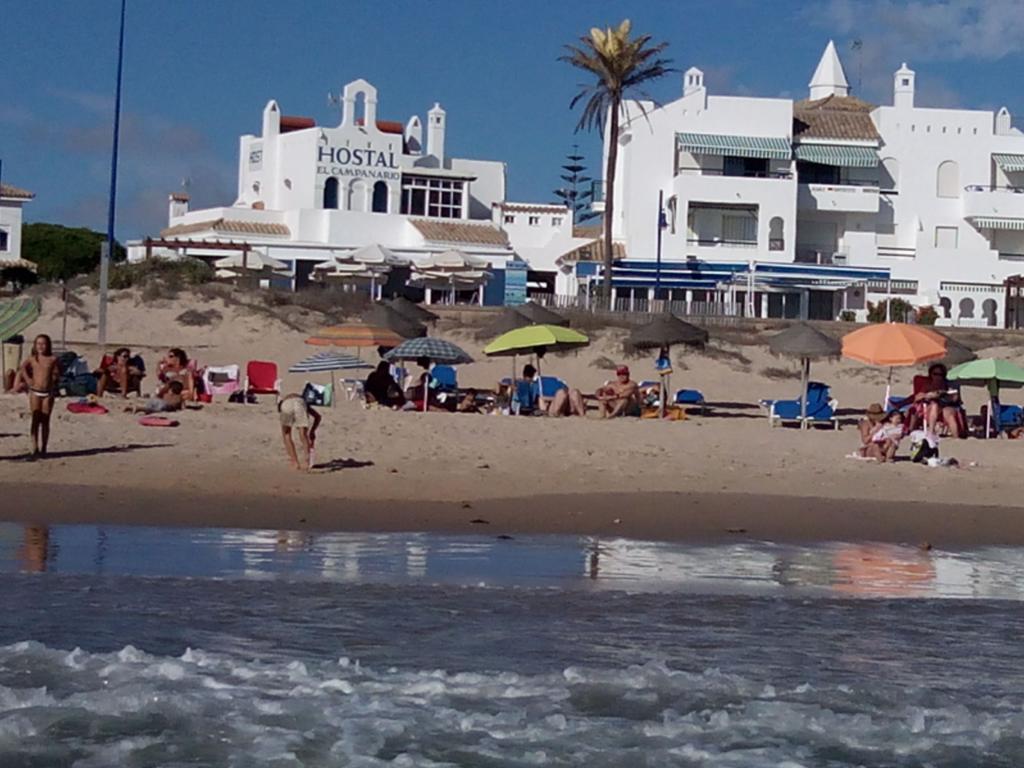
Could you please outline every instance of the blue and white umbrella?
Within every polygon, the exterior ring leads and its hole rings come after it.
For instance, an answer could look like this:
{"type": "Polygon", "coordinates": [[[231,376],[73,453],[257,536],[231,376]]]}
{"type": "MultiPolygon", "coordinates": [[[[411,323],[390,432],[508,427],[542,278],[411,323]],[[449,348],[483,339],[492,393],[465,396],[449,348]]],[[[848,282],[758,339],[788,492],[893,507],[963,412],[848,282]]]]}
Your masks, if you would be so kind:
{"type": "Polygon", "coordinates": [[[332,406],[334,402],[333,395],[336,390],[334,371],[370,369],[375,367],[354,355],[333,351],[323,351],[315,354],[295,364],[288,369],[290,373],[310,373],[331,372],[332,406]]]}
{"type": "MultiPolygon", "coordinates": [[[[474,362],[472,357],[458,346],[445,340],[433,337],[420,337],[406,340],[383,356],[389,362],[427,358],[434,363],[446,365],[456,365],[474,362]]],[[[423,404],[423,411],[428,410],[428,399],[426,389],[424,389],[423,404]]]]}
{"type": "Polygon", "coordinates": [[[288,368],[290,373],[327,372],[342,370],[369,369],[374,368],[369,363],[353,355],[331,351],[323,351],[315,354],[288,368]]]}

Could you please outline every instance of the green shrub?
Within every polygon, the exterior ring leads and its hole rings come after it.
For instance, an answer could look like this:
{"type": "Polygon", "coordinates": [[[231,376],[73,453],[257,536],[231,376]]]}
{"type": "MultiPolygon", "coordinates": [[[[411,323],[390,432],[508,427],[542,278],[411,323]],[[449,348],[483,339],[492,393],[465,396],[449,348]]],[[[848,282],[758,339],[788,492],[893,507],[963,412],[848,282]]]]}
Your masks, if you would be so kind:
{"type": "MultiPolygon", "coordinates": [[[[111,289],[118,290],[159,282],[163,283],[169,293],[173,293],[185,287],[206,284],[214,279],[214,270],[207,264],[199,259],[189,258],[174,260],[152,258],[140,262],[119,264],[111,267],[108,284],[111,289]]],[[[98,273],[93,273],[93,287],[98,286],[98,273]]]]}
{"type": "MultiPolygon", "coordinates": [[[[889,319],[893,322],[906,322],[907,318],[914,310],[913,306],[908,302],[898,298],[891,299],[891,310],[889,319]]],[[[882,301],[875,304],[868,301],[868,321],[874,323],[882,323],[887,321],[887,301],[882,301]]]]}
{"type": "Polygon", "coordinates": [[[840,312],[839,318],[841,322],[855,322],[856,318],[856,313],[851,310],[844,310],[840,312]]]}
{"type": "Polygon", "coordinates": [[[938,313],[933,306],[925,306],[918,308],[916,322],[921,325],[934,326],[938,318],[938,313]]]}

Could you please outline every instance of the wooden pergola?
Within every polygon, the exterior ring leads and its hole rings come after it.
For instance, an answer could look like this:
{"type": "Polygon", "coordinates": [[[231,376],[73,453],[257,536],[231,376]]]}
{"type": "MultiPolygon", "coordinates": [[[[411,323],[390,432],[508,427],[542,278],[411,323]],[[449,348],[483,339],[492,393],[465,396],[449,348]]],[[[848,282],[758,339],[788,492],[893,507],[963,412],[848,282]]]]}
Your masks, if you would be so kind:
{"type": "Polygon", "coordinates": [[[167,248],[181,251],[184,256],[189,248],[207,250],[242,251],[243,259],[247,260],[248,254],[253,250],[253,246],[246,242],[236,242],[232,241],[224,242],[197,241],[190,239],[173,238],[169,239],[160,238],[156,239],[147,237],[142,241],[145,248],[145,256],[147,260],[151,258],[153,248],[167,248]]]}

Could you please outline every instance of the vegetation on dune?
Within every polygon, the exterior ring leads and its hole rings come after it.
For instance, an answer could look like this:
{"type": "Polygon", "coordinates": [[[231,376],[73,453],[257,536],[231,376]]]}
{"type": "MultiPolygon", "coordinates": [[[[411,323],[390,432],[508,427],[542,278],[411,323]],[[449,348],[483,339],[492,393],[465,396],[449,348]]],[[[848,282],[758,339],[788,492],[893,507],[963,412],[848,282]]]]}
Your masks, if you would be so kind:
{"type": "MultiPolygon", "coordinates": [[[[78,275],[89,273],[99,266],[101,247],[106,235],[86,228],[74,228],[48,223],[28,223],[22,227],[22,257],[37,264],[38,279],[48,281],[68,280],[78,275]]],[[[124,261],[127,252],[119,243],[115,243],[113,257],[114,263],[124,261]]]]}

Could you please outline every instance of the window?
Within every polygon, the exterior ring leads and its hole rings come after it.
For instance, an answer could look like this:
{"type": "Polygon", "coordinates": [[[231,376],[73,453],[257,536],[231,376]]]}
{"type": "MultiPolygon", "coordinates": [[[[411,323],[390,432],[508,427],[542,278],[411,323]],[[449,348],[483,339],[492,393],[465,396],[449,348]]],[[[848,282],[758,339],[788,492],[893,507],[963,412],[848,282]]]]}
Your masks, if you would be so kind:
{"type": "Polygon", "coordinates": [[[7,252],[9,249],[9,235],[6,230],[0,229],[0,252],[7,252]]]}
{"type": "Polygon", "coordinates": [[[959,173],[958,162],[950,160],[942,163],[938,166],[936,183],[937,187],[936,191],[937,197],[944,198],[958,198],[960,194],[959,173]]]}
{"type": "Polygon", "coordinates": [[[540,226],[540,216],[529,216],[528,221],[529,226],[540,226]]]}
{"type": "Polygon", "coordinates": [[[737,215],[722,215],[722,239],[727,243],[756,243],[757,237],[757,219],[751,216],[737,215]]]}
{"type": "Polygon", "coordinates": [[[403,176],[401,210],[403,214],[455,219],[462,218],[464,187],[465,182],[460,179],[441,179],[417,176],[403,176]]]}
{"type": "Polygon", "coordinates": [[[840,167],[804,161],[797,161],[797,176],[800,183],[809,184],[840,184],[840,167]]]}
{"type": "Polygon", "coordinates": [[[941,248],[954,249],[958,247],[958,227],[948,227],[938,226],[935,229],[934,242],[935,248],[941,248]]]}
{"type": "Polygon", "coordinates": [[[901,79],[901,85],[904,86],[909,86],[910,84],[910,79],[905,77],[901,79]]]}
{"type": "Polygon", "coordinates": [[[504,223],[510,225],[515,223],[515,215],[509,214],[504,214],[504,223]]]}
{"type": "Polygon", "coordinates": [[[784,232],[784,220],[780,217],[772,217],[769,223],[769,251],[781,251],[785,249],[784,232]]]}
{"type": "Polygon", "coordinates": [[[375,213],[388,213],[388,185],[382,181],[378,181],[373,185],[372,205],[371,210],[375,213]]]}
{"type": "Polygon", "coordinates": [[[763,158],[752,158],[727,156],[723,158],[723,175],[730,176],[767,177],[769,168],[768,160],[763,158]]]}
{"type": "Polygon", "coordinates": [[[670,234],[676,234],[677,220],[678,202],[677,197],[674,195],[669,198],[667,205],[668,211],[670,234]]]}
{"type": "Polygon", "coordinates": [[[563,219],[559,216],[554,216],[551,220],[551,225],[554,227],[561,227],[563,219]]]}
{"type": "Polygon", "coordinates": [[[331,177],[325,183],[323,195],[323,209],[338,209],[338,193],[339,183],[337,178],[331,177]]]}

